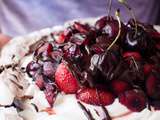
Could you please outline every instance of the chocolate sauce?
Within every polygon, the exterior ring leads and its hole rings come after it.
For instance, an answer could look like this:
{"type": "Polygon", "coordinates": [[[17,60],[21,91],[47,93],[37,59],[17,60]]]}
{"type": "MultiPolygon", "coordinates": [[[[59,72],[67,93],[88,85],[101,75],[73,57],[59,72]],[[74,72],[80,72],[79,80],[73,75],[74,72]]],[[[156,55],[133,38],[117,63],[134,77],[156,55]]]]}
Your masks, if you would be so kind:
{"type": "Polygon", "coordinates": [[[11,64],[9,64],[0,66],[0,73],[1,73],[6,69],[12,68],[14,71],[15,69],[18,65],[19,64],[13,63],[11,64]]]}
{"type": "Polygon", "coordinates": [[[106,110],[105,106],[101,106],[101,107],[105,114],[106,115],[104,119],[102,120],[112,120],[109,114],[107,108],[106,110]]]}
{"type": "Polygon", "coordinates": [[[99,112],[95,109],[94,110],[98,116],[100,116],[99,112]]]}
{"type": "Polygon", "coordinates": [[[92,115],[90,111],[86,109],[86,108],[82,103],[78,101],[79,102],[77,102],[80,107],[81,108],[88,119],[89,120],[95,120],[92,115]]]}

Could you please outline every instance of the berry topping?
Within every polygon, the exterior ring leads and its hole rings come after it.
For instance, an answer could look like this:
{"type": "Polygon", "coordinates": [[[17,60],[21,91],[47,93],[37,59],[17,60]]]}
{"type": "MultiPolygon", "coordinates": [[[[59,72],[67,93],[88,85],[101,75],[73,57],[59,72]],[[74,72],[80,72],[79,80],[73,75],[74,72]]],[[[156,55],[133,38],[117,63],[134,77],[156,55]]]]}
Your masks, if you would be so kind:
{"type": "Polygon", "coordinates": [[[32,77],[39,71],[41,66],[39,66],[41,65],[33,61],[32,61],[27,65],[26,70],[26,71],[30,77],[32,77]]]}
{"type": "Polygon", "coordinates": [[[62,62],[57,68],[56,72],[55,73],[55,81],[60,89],[62,91],[66,93],[66,94],[70,94],[74,93],[79,89],[79,85],[77,80],[70,69],[69,68],[67,64],[64,63],[66,62],[62,62]]]}
{"type": "Polygon", "coordinates": [[[120,80],[113,80],[111,83],[111,88],[116,95],[120,95],[119,94],[124,92],[130,89],[131,89],[131,87],[127,82],[120,80]]]}
{"type": "Polygon", "coordinates": [[[157,100],[160,100],[160,92],[159,94],[160,88],[160,78],[158,73],[151,73],[148,77],[146,81],[146,89],[149,96],[150,97],[157,100]]]}
{"type": "Polygon", "coordinates": [[[103,90],[99,89],[101,90],[94,88],[83,88],[81,89],[77,92],[76,97],[77,99],[84,102],[88,104],[97,105],[103,105],[103,106],[112,104],[114,101],[114,95],[110,92],[106,90],[103,90]]]}
{"type": "Polygon", "coordinates": [[[133,111],[138,112],[142,111],[146,106],[146,101],[147,103],[145,95],[142,91],[138,90],[133,89],[135,90],[130,90],[123,93],[119,95],[119,99],[120,103],[124,105],[129,109],[133,111]]]}

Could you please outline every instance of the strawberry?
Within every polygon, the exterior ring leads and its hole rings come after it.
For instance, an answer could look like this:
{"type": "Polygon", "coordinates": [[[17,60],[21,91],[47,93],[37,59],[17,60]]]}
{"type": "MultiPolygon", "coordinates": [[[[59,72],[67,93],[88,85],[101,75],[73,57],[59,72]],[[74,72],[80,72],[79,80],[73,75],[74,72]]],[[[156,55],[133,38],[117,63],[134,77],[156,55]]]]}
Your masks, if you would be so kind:
{"type": "Polygon", "coordinates": [[[74,93],[79,89],[79,85],[76,78],[75,77],[71,72],[68,67],[63,61],[61,64],[59,64],[55,73],[55,81],[58,86],[59,87],[61,91],[65,92],[66,94],[70,94],[74,93]]]}
{"type": "Polygon", "coordinates": [[[106,90],[99,89],[93,88],[83,88],[81,89],[77,92],[76,97],[77,99],[88,104],[95,105],[102,105],[106,106],[104,105],[109,105],[113,103],[114,101],[114,95],[110,92],[106,90]]]}
{"type": "Polygon", "coordinates": [[[130,84],[126,82],[121,80],[113,80],[111,83],[111,87],[115,94],[118,95],[121,93],[125,92],[125,91],[130,89],[132,87],[129,85],[130,84]]]}

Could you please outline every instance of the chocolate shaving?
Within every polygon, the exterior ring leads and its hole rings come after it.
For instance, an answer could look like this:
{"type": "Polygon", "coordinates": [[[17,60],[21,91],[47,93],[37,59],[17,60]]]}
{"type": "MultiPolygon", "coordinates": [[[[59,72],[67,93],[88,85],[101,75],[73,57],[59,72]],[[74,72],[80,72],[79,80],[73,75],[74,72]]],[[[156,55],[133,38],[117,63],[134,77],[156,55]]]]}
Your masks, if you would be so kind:
{"type": "Polygon", "coordinates": [[[81,108],[88,119],[89,120],[95,120],[92,115],[90,111],[86,109],[86,108],[82,103],[78,101],[79,102],[77,102],[80,107],[81,108]]]}
{"type": "Polygon", "coordinates": [[[106,116],[103,120],[112,120],[109,114],[107,109],[103,106],[101,106],[101,107],[104,112],[106,116]]]}
{"type": "Polygon", "coordinates": [[[37,106],[33,103],[31,103],[31,106],[32,104],[35,109],[37,113],[39,111],[37,106]]]}
{"type": "Polygon", "coordinates": [[[23,89],[23,86],[20,85],[13,80],[11,78],[10,81],[16,85],[19,89],[23,89]]]}
{"type": "Polygon", "coordinates": [[[33,96],[31,96],[27,95],[26,97],[26,95],[21,97],[22,100],[33,99],[33,96]]]}

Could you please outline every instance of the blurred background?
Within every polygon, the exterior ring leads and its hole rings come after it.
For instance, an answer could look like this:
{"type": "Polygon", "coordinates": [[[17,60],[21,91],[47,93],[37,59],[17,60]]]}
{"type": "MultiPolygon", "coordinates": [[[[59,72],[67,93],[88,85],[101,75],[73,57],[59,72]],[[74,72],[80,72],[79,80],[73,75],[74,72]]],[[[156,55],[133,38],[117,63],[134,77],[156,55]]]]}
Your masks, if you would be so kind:
{"type": "MultiPolygon", "coordinates": [[[[86,18],[102,16],[107,14],[107,1],[109,0],[0,0],[0,27],[1,33],[14,37],[14,36],[26,34],[30,32],[44,28],[49,27],[56,25],[61,25],[66,21],[74,19],[82,18],[86,18]]],[[[128,3],[132,8],[135,12],[136,16],[136,18],[140,21],[151,24],[160,24],[160,0],[127,0],[128,3]]],[[[114,15],[114,13],[115,9],[120,8],[121,10],[122,21],[126,22],[130,17],[131,17],[123,6],[116,1],[118,0],[113,0],[112,9],[112,15],[114,15]]]]}

